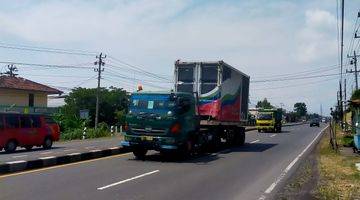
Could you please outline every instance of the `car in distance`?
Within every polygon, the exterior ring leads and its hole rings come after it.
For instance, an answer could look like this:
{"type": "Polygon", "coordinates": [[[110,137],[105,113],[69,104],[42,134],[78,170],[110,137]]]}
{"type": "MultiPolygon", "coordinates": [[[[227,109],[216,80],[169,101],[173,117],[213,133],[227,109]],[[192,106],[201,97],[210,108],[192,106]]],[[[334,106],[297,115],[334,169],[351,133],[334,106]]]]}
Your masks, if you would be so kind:
{"type": "Polygon", "coordinates": [[[313,118],[310,122],[310,127],[311,127],[315,126],[320,127],[320,120],[316,118],[314,120],[313,118]]]}
{"type": "Polygon", "coordinates": [[[41,146],[45,149],[49,149],[52,147],[53,141],[58,141],[60,136],[60,128],[58,124],[49,116],[36,114],[24,114],[4,113],[0,113],[0,152],[3,148],[6,152],[10,153],[15,151],[17,147],[22,147],[30,151],[34,146],[41,146]]]}

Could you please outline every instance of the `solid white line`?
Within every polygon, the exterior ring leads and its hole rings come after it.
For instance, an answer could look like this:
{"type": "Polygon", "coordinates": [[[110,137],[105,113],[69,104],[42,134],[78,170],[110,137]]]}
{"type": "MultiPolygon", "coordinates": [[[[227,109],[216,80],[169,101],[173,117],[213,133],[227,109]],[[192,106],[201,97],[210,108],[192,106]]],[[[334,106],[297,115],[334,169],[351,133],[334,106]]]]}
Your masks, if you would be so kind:
{"type": "Polygon", "coordinates": [[[38,159],[44,160],[48,159],[52,159],[56,157],[54,156],[50,156],[46,157],[41,157],[38,159]]]}
{"type": "Polygon", "coordinates": [[[114,150],[119,149],[121,147],[112,147],[109,149],[114,150]]]}
{"type": "Polygon", "coordinates": [[[80,155],[80,153],[76,152],[78,153],[74,153],[66,154],[70,156],[80,155]]]}
{"type": "Polygon", "coordinates": [[[93,153],[96,152],[100,152],[102,150],[96,149],[92,150],[89,151],[93,153]]]}
{"type": "Polygon", "coordinates": [[[27,157],[29,155],[20,155],[16,156],[12,156],[12,158],[16,158],[27,157]]]}
{"type": "Polygon", "coordinates": [[[283,171],[277,179],[265,190],[265,194],[268,194],[272,192],[272,191],[276,186],[286,175],[290,170],[296,163],[300,158],[300,157],[304,155],[304,154],[312,145],[322,134],[325,129],[329,127],[326,127],[320,131],[317,135],[306,147],[283,171]]]}
{"type": "Polygon", "coordinates": [[[250,144],[251,144],[261,141],[257,139],[257,140],[250,142],[250,144]]]}
{"type": "Polygon", "coordinates": [[[97,188],[97,190],[103,190],[108,188],[111,187],[127,182],[140,178],[146,176],[159,172],[159,170],[154,170],[156,171],[153,171],[139,175],[131,178],[127,179],[114,183],[112,183],[112,184],[97,188]]]}
{"type": "Polygon", "coordinates": [[[40,153],[41,155],[50,154],[53,152],[49,151],[47,152],[40,153]]]}
{"type": "Polygon", "coordinates": [[[273,137],[277,135],[275,134],[274,134],[269,137],[273,137]]]}
{"type": "Polygon", "coordinates": [[[76,150],[77,149],[65,149],[64,152],[76,150]]]}
{"type": "Polygon", "coordinates": [[[20,161],[14,161],[6,162],[6,164],[13,164],[24,163],[27,161],[23,160],[18,160],[20,161]]]}

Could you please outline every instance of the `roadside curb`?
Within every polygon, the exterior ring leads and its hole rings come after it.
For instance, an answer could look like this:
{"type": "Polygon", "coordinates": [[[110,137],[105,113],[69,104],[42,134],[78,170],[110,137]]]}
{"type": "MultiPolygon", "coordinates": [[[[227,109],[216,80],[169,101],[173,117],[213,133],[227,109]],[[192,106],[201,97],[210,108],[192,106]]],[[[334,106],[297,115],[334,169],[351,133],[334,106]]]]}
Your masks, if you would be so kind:
{"type": "Polygon", "coordinates": [[[57,157],[53,156],[45,157],[33,160],[25,161],[19,161],[7,162],[3,164],[0,164],[0,175],[16,172],[28,170],[33,169],[37,169],[45,167],[51,167],[51,166],[67,164],[72,163],[104,157],[130,152],[126,148],[116,147],[117,148],[112,148],[101,150],[92,151],[80,153],[76,153],[58,156],[57,157]]]}

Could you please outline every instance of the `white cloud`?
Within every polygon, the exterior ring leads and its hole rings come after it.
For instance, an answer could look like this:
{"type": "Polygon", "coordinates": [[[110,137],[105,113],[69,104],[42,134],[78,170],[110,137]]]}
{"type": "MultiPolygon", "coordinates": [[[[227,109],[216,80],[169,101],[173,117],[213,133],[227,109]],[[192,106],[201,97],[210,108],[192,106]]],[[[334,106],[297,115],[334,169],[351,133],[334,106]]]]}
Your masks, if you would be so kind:
{"type": "MultiPolygon", "coordinates": [[[[31,44],[38,46],[45,46],[75,49],[87,49],[105,52],[136,65],[144,66],[145,70],[161,74],[172,74],[173,68],[173,63],[176,59],[205,60],[215,60],[222,59],[254,77],[308,70],[313,66],[319,66],[337,63],[336,24],[335,15],[328,9],[335,9],[335,3],[331,4],[324,0],[310,1],[265,1],[261,0],[247,1],[215,1],[167,0],[140,0],[124,1],[116,0],[104,2],[100,1],[55,1],[27,2],[26,6],[11,6],[7,11],[4,3],[0,9],[0,38],[9,38],[8,43],[31,44]]],[[[312,88],[299,86],[299,88],[286,88],[282,90],[256,91],[252,90],[251,94],[253,98],[271,97],[276,105],[280,102],[288,104],[291,108],[294,100],[303,98],[307,101],[312,98],[315,102],[319,102],[323,96],[311,93],[312,88]]],[[[23,56],[18,52],[11,55],[8,50],[0,49],[0,59],[5,60],[11,58],[15,60],[42,63],[46,62],[53,63],[65,62],[75,63],[92,62],[95,58],[76,58],[63,56],[43,54],[34,56],[30,55],[23,56]]],[[[276,87],[285,83],[281,82],[262,85],[260,87],[276,87]]],[[[41,79],[49,83],[56,78],[41,79]]],[[[90,70],[89,75],[95,75],[90,70]]],[[[253,84],[252,88],[260,86],[253,84]]]]}
{"type": "Polygon", "coordinates": [[[299,61],[304,63],[308,63],[313,62],[317,60],[322,59],[333,57],[332,63],[336,63],[336,59],[337,52],[336,31],[336,18],[329,12],[324,10],[317,9],[313,10],[307,10],[305,13],[305,23],[296,36],[297,43],[296,47],[297,49],[296,56],[299,61]]]}

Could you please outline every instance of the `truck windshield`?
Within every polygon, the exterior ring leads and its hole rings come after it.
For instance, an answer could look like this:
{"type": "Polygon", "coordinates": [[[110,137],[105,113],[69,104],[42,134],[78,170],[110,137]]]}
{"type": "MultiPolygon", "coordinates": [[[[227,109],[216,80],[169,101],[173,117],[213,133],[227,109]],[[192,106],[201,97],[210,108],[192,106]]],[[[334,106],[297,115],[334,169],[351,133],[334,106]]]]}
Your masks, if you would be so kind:
{"type": "Polygon", "coordinates": [[[170,100],[170,99],[169,95],[135,95],[131,97],[130,111],[131,110],[137,110],[135,109],[144,110],[172,110],[175,105],[175,102],[170,100]]]}
{"type": "Polygon", "coordinates": [[[257,118],[257,119],[262,120],[271,120],[272,118],[272,113],[260,113],[257,118]]]}

